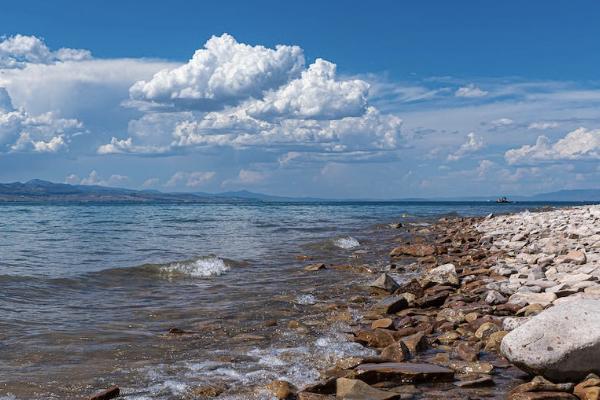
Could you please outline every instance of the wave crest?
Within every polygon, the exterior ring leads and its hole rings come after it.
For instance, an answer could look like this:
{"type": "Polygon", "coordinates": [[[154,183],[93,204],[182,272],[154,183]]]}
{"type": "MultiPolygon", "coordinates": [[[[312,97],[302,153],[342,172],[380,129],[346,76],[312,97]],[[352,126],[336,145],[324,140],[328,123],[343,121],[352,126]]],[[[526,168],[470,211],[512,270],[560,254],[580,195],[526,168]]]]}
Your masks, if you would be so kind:
{"type": "Polygon", "coordinates": [[[351,249],[360,246],[360,244],[358,240],[350,236],[339,238],[333,241],[335,246],[344,249],[351,249]]]}
{"type": "Polygon", "coordinates": [[[230,266],[221,258],[213,256],[209,256],[186,262],[175,262],[161,267],[161,272],[169,277],[172,277],[180,275],[184,275],[194,277],[203,277],[220,276],[230,270],[230,266]]]}

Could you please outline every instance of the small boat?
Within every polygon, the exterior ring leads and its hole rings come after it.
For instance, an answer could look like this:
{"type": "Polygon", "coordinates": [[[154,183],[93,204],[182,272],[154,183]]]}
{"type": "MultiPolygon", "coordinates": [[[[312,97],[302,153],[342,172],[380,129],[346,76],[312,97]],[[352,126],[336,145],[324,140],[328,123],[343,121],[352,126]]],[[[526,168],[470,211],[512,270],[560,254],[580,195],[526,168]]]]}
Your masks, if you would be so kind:
{"type": "Polygon", "coordinates": [[[507,197],[501,197],[496,200],[496,203],[512,203],[512,201],[508,200],[507,197]]]}

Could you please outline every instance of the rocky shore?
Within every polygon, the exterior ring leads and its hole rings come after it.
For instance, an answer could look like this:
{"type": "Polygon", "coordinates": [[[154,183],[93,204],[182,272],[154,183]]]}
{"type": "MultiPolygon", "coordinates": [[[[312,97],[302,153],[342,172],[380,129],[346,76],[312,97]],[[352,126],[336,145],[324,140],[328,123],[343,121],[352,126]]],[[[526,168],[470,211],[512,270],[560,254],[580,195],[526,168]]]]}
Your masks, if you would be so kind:
{"type": "MultiPolygon", "coordinates": [[[[389,264],[379,272],[369,268],[357,268],[355,273],[371,276],[368,293],[349,295],[348,301],[361,310],[361,318],[351,326],[348,338],[374,351],[375,356],[343,358],[322,372],[322,380],[306,387],[297,388],[285,381],[273,381],[266,388],[275,398],[308,400],[331,399],[454,399],[505,398],[514,400],[561,399],[600,400],[600,205],[480,218],[443,218],[429,226],[403,226],[399,224],[392,227],[404,232],[389,249],[389,264]]],[[[323,264],[306,265],[306,274],[317,274],[331,266],[323,264]]]]}

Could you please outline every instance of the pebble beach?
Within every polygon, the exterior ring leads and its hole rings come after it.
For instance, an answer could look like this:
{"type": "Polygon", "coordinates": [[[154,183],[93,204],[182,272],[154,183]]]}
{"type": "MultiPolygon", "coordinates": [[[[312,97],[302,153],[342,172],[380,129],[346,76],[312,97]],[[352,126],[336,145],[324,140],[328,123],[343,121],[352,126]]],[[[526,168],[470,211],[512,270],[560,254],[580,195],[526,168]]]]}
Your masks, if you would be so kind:
{"type": "MultiPolygon", "coordinates": [[[[359,305],[360,317],[351,323],[346,338],[373,351],[370,356],[359,355],[343,358],[321,372],[321,380],[300,389],[286,381],[276,380],[265,387],[275,398],[322,399],[476,399],[483,398],[514,399],[598,399],[600,392],[600,238],[600,206],[578,207],[473,218],[442,218],[430,226],[391,225],[392,229],[408,231],[409,235],[399,235],[389,247],[389,264],[379,270],[366,269],[355,272],[363,275],[369,292],[350,296],[348,301],[359,305]]],[[[332,265],[314,263],[305,267],[306,274],[318,274],[332,265]]]]}

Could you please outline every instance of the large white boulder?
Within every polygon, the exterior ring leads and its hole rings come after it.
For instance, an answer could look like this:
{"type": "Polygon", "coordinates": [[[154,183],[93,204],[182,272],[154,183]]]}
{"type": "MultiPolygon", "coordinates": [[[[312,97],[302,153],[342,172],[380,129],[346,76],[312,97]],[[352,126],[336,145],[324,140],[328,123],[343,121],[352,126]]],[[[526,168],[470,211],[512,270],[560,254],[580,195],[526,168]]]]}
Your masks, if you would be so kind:
{"type": "Polygon", "coordinates": [[[575,381],[583,379],[587,374],[592,373],[600,374],[600,300],[578,300],[557,305],[544,311],[518,327],[505,336],[501,345],[501,352],[508,360],[523,370],[537,375],[541,375],[553,381],[575,381]]]}

